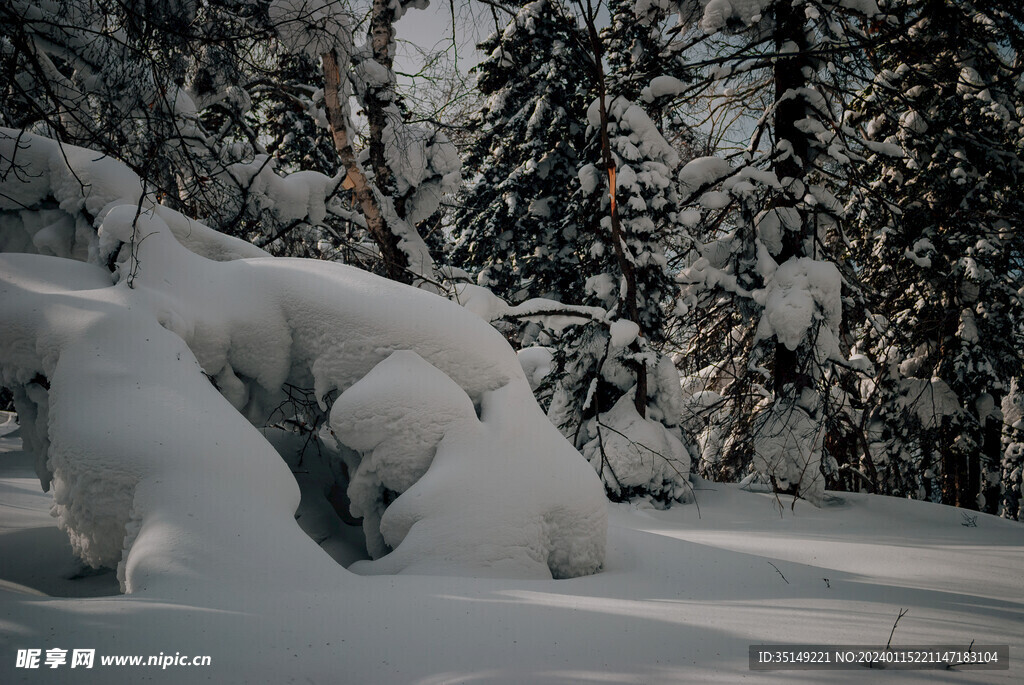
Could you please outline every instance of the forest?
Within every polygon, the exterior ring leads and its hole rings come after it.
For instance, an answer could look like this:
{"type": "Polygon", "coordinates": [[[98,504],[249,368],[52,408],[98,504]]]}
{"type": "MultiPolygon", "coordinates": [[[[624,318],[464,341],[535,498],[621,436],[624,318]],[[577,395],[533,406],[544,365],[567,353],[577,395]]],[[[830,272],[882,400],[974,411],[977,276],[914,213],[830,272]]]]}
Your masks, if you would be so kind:
{"type": "MultiPolygon", "coordinates": [[[[123,595],[228,611],[286,584],[312,596],[365,575],[475,578],[473,604],[510,591],[513,611],[528,611],[531,581],[573,582],[595,611],[629,616],[616,575],[654,549],[647,535],[718,546],[690,571],[707,599],[719,564],[744,569],[746,554],[766,555],[778,577],[736,575],[730,587],[752,587],[751,605],[774,601],[768,581],[831,587],[807,541],[854,520],[830,577],[878,574],[882,595],[859,589],[841,601],[893,603],[888,591],[915,582],[880,571],[891,550],[859,558],[854,547],[896,521],[895,548],[924,538],[911,563],[953,574],[975,544],[992,552],[964,612],[996,617],[982,630],[992,644],[1019,622],[1019,568],[1024,442],[1024,11],[1018,0],[460,0],[436,7],[423,0],[5,0],[0,5],[0,415],[0,495],[11,521],[47,506],[76,566],[64,580],[41,580],[32,554],[65,554],[4,535],[39,520],[0,526],[0,613],[43,647],[41,605],[3,599],[7,585],[69,597],[123,595]],[[795,527],[752,543],[741,521],[761,506],[795,527]],[[442,33],[415,26],[422,16],[441,17],[442,33]],[[513,591],[486,584],[504,577],[521,583],[513,591]],[[48,494],[22,492],[30,476],[48,494]]],[[[420,680],[360,661],[349,682],[470,682],[498,652],[483,650],[446,676],[430,658],[414,662],[420,680]]],[[[637,670],[656,658],[653,638],[609,667],[623,669],[619,682],[679,682],[679,670],[637,670]]],[[[963,621],[945,592],[965,585],[945,579],[906,601],[935,621],[963,621]]],[[[715,674],[713,651],[796,636],[720,628],[698,662],[715,674]]],[[[521,672],[507,663],[492,682],[591,682],[597,671],[521,672]]],[[[256,637],[238,629],[232,677],[249,682],[284,651],[247,672],[236,663],[256,637]]],[[[395,598],[459,594],[441,580],[402,586],[395,598]]],[[[160,636],[187,640],[173,613],[156,608],[160,636]]],[[[922,626],[917,644],[974,637],[922,626]]],[[[377,627],[376,608],[340,598],[358,620],[377,627]]],[[[323,682],[332,663],[321,648],[306,675],[323,682]]],[[[865,623],[849,633],[866,645],[887,632],[865,623]]],[[[93,603],[94,621],[114,623],[118,610],[93,603]]],[[[273,600],[261,599],[255,614],[274,615],[273,600]]],[[[610,640],[612,623],[596,623],[594,634],[610,640]]],[[[450,618],[447,603],[423,615],[450,618]]]]}
{"type": "MultiPolygon", "coordinates": [[[[498,29],[478,45],[482,57],[467,79],[437,54],[418,73],[395,75],[396,21],[421,3],[220,2],[9,4],[4,10],[3,126],[91,150],[118,160],[142,179],[144,197],[275,254],[338,261],[445,294],[486,316],[533,364],[537,397],[551,419],[597,468],[612,499],[682,500],[690,471],[714,480],[756,479],[783,493],[819,500],[825,488],[923,499],[1018,518],[1021,480],[1021,274],[1022,15],[1017,3],[910,0],[777,3],[766,0],[583,3],[579,2],[488,3],[475,18],[498,29]],[[637,458],[656,462],[634,474],[637,458]]],[[[14,217],[20,206],[5,196],[3,251],[85,254],[92,238],[84,228],[55,246],[60,230],[14,217]]],[[[17,154],[5,153],[5,186],[18,171],[17,154]]]]}

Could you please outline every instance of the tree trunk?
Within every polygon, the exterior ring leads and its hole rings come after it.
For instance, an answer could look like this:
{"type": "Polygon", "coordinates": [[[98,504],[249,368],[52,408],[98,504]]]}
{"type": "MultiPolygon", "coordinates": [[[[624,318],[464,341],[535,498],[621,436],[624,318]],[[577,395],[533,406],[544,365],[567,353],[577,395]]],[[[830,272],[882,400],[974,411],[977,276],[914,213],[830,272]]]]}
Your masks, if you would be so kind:
{"type": "MultiPolygon", "coordinates": [[[[610,206],[610,218],[613,246],[617,261],[626,283],[626,292],[624,298],[620,296],[620,301],[624,306],[626,316],[640,327],[640,335],[647,336],[639,315],[635,266],[626,255],[622,229],[616,205],[616,166],[611,154],[608,130],[609,122],[607,107],[607,91],[604,71],[602,63],[603,53],[602,45],[595,24],[596,17],[591,2],[587,0],[587,8],[584,15],[591,44],[595,81],[598,89],[602,162],[605,167],[609,184],[610,206]]],[[[636,386],[634,404],[636,411],[642,418],[646,417],[648,386],[647,370],[645,362],[641,361],[636,366],[636,386]]]]}
{"type": "MultiPolygon", "coordinates": [[[[773,72],[776,107],[773,124],[776,144],[788,140],[791,154],[775,163],[774,171],[782,184],[787,178],[794,182],[801,182],[811,161],[810,143],[806,134],[797,128],[797,123],[808,115],[806,100],[801,96],[786,96],[790,92],[807,85],[803,70],[810,67],[807,55],[808,47],[804,29],[804,9],[781,2],[775,4],[776,22],[774,41],[777,55],[788,51],[790,42],[798,48],[789,56],[777,58],[773,72]]],[[[777,395],[796,396],[801,389],[810,385],[810,379],[803,369],[808,353],[803,344],[795,351],[776,341],[773,368],[773,389],[777,395]]],[[[777,257],[779,265],[793,258],[805,257],[805,244],[813,229],[813,224],[801,213],[801,227],[797,230],[783,230],[782,248],[777,257]]],[[[778,199],[777,206],[796,207],[801,198],[792,195],[788,192],[778,199]]]]}
{"type": "MultiPolygon", "coordinates": [[[[374,182],[381,193],[393,198],[399,217],[405,219],[404,204],[396,195],[393,175],[386,161],[383,133],[388,124],[388,108],[395,104],[395,91],[390,82],[367,90],[363,104],[369,125],[369,158],[374,177],[374,182]]],[[[368,39],[370,43],[374,61],[384,67],[389,73],[393,71],[393,56],[391,52],[395,34],[393,22],[394,14],[387,0],[373,0],[368,39]]]]}
{"type": "Polygon", "coordinates": [[[378,246],[383,260],[386,275],[394,280],[406,283],[412,282],[407,255],[398,247],[399,237],[389,228],[374,189],[359,166],[356,155],[348,135],[347,122],[341,102],[341,76],[335,53],[331,52],[322,55],[325,88],[324,101],[335,145],[347,173],[346,185],[351,185],[355,201],[365,218],[371,236],[378,246]]]}

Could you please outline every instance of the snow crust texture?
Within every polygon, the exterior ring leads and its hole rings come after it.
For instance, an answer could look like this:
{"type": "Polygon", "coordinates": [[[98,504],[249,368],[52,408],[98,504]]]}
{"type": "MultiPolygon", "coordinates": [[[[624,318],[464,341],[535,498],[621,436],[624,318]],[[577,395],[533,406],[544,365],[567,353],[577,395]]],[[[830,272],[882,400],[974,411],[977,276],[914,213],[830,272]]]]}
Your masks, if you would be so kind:
{"type": "Polygon", "coordinates": [[[573,576],[597,572],[603,561],[607,523],[602,485],[590,466],[560,435],[537,406],[518,359],[498,332],[472,313],[439,296],[395,283],[344,265],[299,259],[243,258],[254,254],[204,226],[138,201],[138,183],[125,168],[82,150],[64,147],[70,159],[82,158],[74,173],[55,160],[52,141],[24,136],[16,160],[41,173],[7,176],[0,193],[0,218],[32,228],[31,211],[56,200],[69,220],[99,227],[91,236],[81,230],[89,263],[42,254],[0,254],[0,366],[5,386],[17,388],[18,407],[44,488],[52,485],[57,520],[84,561],[94,566],[116,566],[124,591],[174,594],[258,568],[285,568],[297,584],[340,572],[294,521],[299,491],[287,466],[257,429],[284,400],[283,386],[312,387],[337,439],[360,456],[350,457],[352,511],[362,515],[373,560],[356,571],[545,577],[573,576]],[[175,224],[199,239],[179,240],[175,224]],[[187,247],[227,261],[214,262],[187,247]],[[86,183],[67,184],[72,174],[86,183]]]}

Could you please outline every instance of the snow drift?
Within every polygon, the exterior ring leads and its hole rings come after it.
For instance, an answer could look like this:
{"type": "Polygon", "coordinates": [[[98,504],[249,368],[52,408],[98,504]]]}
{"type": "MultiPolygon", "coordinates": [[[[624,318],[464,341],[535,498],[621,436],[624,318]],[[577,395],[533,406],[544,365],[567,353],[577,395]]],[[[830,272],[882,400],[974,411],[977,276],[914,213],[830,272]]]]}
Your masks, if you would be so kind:
{"type": "Polygon", "coordinates": [[[282,403],[284,385],[311,387],[337,439],[348,447],[352,512],[363,515],[372,561],[358,565],[361,571],[557,577],[594,573],[602,564],[607,524],[602,486],[592,469],[547,420],[536,404],[516,356],[497,332],[473,314],[442,298],[335,263],[251,256],[254,250],[144,199],[134,176],[119,163],[38,137],[7,131],[0,143],[0,222],[21,234],[21,248],[49,254],[0,254],[0,362],[5,386],[16,388],[16,401],[44,488],[53,483],[55,514],[77,553],[92,566],[116,565],[124,591],[177,592],[256,571],[269,554],[286,561],[293,583],[324,576],[330,561],[293,521],[299,492],[285,464],[256,428],[282,403]],[[37,236],[55,223],[76,228],[42,244],[37,236]]]}

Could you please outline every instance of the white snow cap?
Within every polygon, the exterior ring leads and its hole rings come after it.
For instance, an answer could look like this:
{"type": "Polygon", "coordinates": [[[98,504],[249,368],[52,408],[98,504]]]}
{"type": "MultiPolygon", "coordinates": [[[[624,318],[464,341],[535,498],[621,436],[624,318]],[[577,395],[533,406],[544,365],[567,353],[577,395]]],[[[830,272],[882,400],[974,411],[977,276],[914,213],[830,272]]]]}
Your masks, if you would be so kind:
{"type": "Polygon", "coordinates": [[[714,156],[707,156],[693,159],[683,166],[678,175],[679,180],[685,190],[692,192],[703,186],[710,186],[724,179],[732,172],[732,168],[728,161],[714,156]]]}
{"type": "Polygon", "coordinates": [[[650,81],[649,85],[642,90],[641,97],[645,102],[651,102],[657,98],[664,97],[674,97],[685,91],[685,85],[682,81],[675,77],[667,75],[660,75],[655,77],[650,81]]]}
{"type": "Polygon", "coordinates": [[[795,350],[805,338],[814,322],[821,321],[824,326],[818,336],[818,346],[826,353],[824,358],[831,358],[838,353],[838,338],[842,312],[841,299],[841,276],[834,263],[804,258],[793,258],[778,266],[764,293],[764,310],[755,336],[759,340],[774,336],[789,349],[795,350]],[[821,333],[831,333],[824,337],[821,333]]]}
{"type": "Polygon", "coordinates": [[[640,327],[634,322],[627,319],[617,319],[610,324],[609,329],[612,348],[623,348],[631,344],[640,335],[640,327]]]}
{"type": "Polygon", "coordinates": [[[703,0],[705,5],[699,26],[708,35],[724,29],[730,20],[736,20],[745,25],[753,24],[760,20],[765,10],[774,0],[703,0]]]}

